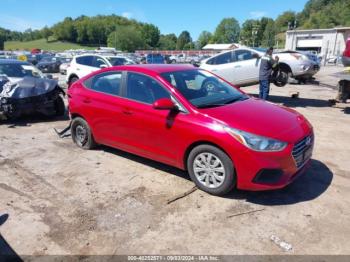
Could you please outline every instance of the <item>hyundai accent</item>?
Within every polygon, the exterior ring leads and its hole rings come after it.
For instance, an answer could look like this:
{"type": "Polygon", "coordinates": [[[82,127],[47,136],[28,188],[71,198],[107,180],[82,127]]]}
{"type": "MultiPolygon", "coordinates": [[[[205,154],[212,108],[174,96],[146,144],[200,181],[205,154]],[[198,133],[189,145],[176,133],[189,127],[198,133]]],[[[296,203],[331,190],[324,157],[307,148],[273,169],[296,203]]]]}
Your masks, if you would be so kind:
{"type": "Polygon", "coordinates": [[[107,68],[91,74],[74,83],[68,90],[68,94],[72,137],[75,144],[84,149],[92,149],[97,143],[109,146],[186,170],[197,187],[211,194],[218,195],[226,194],[234,188],[257,191],[283,188],[305,171],[311,159],[314,141],[313,128],[306,118],[296,111],[251,97],[216,75],[189,65],[132,65],[107,68]]]}

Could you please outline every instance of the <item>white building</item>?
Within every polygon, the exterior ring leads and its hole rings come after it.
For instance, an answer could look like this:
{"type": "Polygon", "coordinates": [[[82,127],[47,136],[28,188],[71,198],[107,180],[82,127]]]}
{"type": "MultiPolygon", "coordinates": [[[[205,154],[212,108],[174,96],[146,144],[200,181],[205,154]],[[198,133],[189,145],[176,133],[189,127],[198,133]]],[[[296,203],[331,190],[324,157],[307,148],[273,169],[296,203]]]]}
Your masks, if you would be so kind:
{"type": "Polygon", "coordinates": [[[224,51],[234,49],[239,47],[239,44],[231,43],[233,44],[208,44],[203,47],[202,50],[214,51],[221,52],[219,51],[224,51]]]}
{"type": "Polygon", "coordinates": [[[350,27],[337,27],[332,29],[319,29],[297,30],[293,30],[287,31],[286,36],[286,42],[285,49],[290,50],[311,51],[315,51],[325,58],[333,56],[337,56],[341,55],[345,48],[346,41],[350,36],[350,27]]]}

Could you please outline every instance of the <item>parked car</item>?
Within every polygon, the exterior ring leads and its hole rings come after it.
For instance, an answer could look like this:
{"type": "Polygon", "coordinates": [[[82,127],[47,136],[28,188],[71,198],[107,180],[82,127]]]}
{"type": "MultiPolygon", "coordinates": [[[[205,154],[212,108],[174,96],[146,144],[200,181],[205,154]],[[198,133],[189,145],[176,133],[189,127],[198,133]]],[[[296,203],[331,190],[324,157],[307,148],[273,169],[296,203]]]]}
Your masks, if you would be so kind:
{"type": "Polygon", "coordinates": [[[65,105],[62,96],[64,93],[62,89],[58,85],[57,81],[49,79],[42,74],[39,70],[29,63],[16,60],[0,60],[0,113],[7,118],[11,119],[30,114],[36,113],[40,113],[46,116],[62,116],[65,112],[65,105]]]}
{"type": "Polygon", "coordinates": [[[160,54],[148,54],[146,57],[146,63],[149,64],[164,64],[165,62],[165,61],[164,57],[160,54]]]}
{"type": "MultiPolygon", "coordinates": [[[[200,67],[216,74],[222,77],[233,84],[238,85],[245,85],[257,83],[259,80],[260,59],[265,53],[264,49],[240,48],[234,50],[221,53],[201,62],[200,67]]],[[[274,56],[278,55],[280,59],[279,66],[280,70],[284,74],[285,84],[287,83],[289,76],[299,80],[310,78],[318,72],[320,68],[318,64],[311,60],[305,55],[291,51],[274,53],[274,56]]]]}
{"type": "Polygon", "coordinates": [[[66,75],[67,74],[67,70],[69,66],[70,68],[70,64],[72,60],[72,58],[61,58],[61,62],[62,62],[59,68],[60,72],[62,75],[66,75]]]}
{"type": "Polygon", "coordinates": [[[347,39],[346,43],[346,47],[343,53],[342,60],[344,66],[346,67],[350,66],[350,38],[348,39],[347,39]]]}
{"type": "Polygon", "coordinates": [[[0,75],[5,76],[13,83],[18,81],[23,80],[24,77],[28,77],[47,78],[49,78],[43,74],[43,73],[34,66],[28,62],[16,60],[14,59],[3,59],[5,60],[0,60],[0,75]]]}
{"type": "Polygon", "coordinates": [[[113,66],[129,64],[134,64],[134,62],[126,57],[118,56],[109,56],[93,54],[83,54],[85,55],[80,55],[73,58],[70,65],[67,69],[67,76],[66,81],[69,86],[76,81],[81,78],[93,72],[102,69],[100,68],[105,68],[113,66]]]}
{"type": "Polygon", "coordinates": [[[37,64],[38,69],[45,73],[59,73],[60,69],[59,69],[62,62],[61,62],[60,58],[51,56],[45,56],[47,57],[43,57],[37,64]]]}
{"type": "Polygon", "coordinates": [[[215,195],[223,195],[235,187],[250,190],[266,190],[282,188],[293,181],[304,172],[310,162],[314,141],[313,128],[306,118],[296,111],[260,100],[249,96],[222,79],[207,71],[188,65],[137,65],[114,67],[95,72],[81,79],[72,85],[68,91],[70,115],[72,119],[71,132],[74,143],[84,149],[91,149],[97,144],[107,145],[188,171],[191,178],[200,189],[215,195]]]}

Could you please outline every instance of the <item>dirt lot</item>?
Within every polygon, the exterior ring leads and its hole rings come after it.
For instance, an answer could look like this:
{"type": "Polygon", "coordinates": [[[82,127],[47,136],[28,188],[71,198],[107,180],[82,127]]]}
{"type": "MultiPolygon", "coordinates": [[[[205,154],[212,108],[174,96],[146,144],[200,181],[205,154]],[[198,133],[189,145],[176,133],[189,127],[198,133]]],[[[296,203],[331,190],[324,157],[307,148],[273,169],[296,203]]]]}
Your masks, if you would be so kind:
{"type": "MultiPolygon", "coordinates": [[[[4,215],[0,221],[1,235],[18,254],[188,254],[350,254],[350,106],[342,103],[335,107],[329,107],[327,100],[335,97],[336,78],[330,75],[341,68],[327,66],[317,76],[318,84],[291,85],[282,88],[272,87],[271,101],[293,108],[304,114],[315,127],[316,143],[311,169],[293,184],[283,190],[271,192],[254,192],[236,191],[223,198],[211,196],[198,190],[186,197],[168,205],[167,200],[192,188],[193,184],[182,171],[110,148],[101,147],[94,151],[83,151],[74,146],[70,137],[59,139],[52,128],[64,128],[69,122],[65,119],[43,122],[36,119],[24,120],[13,125],[6,123],[0,124],[0,214],[8,214],[8,220],[4,215]],[[273,234],[293,246],[291,251],[284,251],[270,239],[273,234]],[[300,91],[300,99],[290,99],[290,91],[300,91]],[[227,218],[240,212],[260,211],[227,218]]],[[[257,86],[243,88],[249,93],[257,94],[257,86]]]]}

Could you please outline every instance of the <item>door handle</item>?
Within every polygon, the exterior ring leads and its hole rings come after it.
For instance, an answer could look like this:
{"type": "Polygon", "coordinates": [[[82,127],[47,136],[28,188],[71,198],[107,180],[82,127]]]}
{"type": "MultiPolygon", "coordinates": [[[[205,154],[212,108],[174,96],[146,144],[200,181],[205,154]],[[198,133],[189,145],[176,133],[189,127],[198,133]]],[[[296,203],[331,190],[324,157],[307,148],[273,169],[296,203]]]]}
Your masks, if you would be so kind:
{"type": "Polygon", "coordinates": [[[233,68],[241,68],[241,65],[237,65],[233,68]]]}
{"type": "Polygon", "coordinates": [[[78,71],[80,71],[80,68],[75,69],[78,71]]]}
{"type": "Polygon", "coordinates": [[[91,102],[91,100],[87,98],[86,98],[81,101],[86,104],[92,103],[91,102]]]}
{"type": "Polygon", "coordinates": [[[131,115],[134,113],[129,109],[124,109],[122,110],[123,114],[127,115],[131,115]]]}

